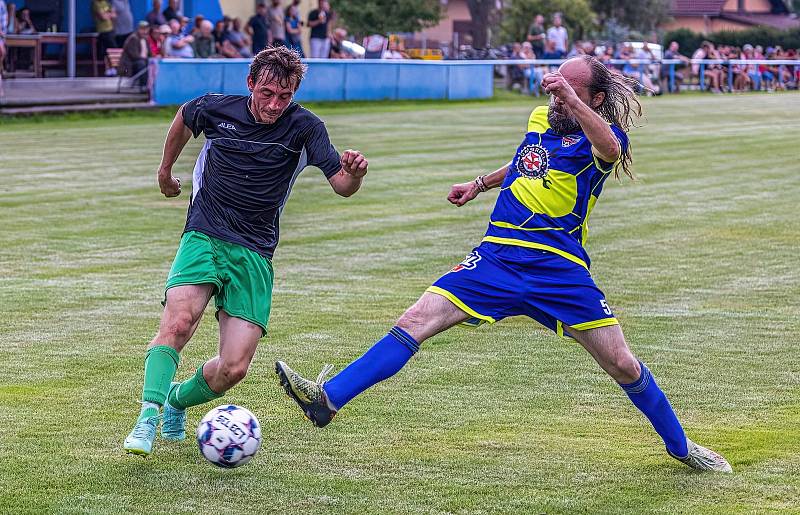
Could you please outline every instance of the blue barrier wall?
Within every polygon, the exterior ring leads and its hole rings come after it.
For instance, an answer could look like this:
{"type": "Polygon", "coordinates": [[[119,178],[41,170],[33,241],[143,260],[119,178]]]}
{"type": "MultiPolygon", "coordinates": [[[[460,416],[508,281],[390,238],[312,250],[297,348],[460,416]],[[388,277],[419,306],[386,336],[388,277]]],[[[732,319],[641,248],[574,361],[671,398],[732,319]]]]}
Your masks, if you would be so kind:
{"type": "MultiPolygon", "coordinates": [[[[295,97],[299,101],[328,101],[404,99],[451,99],[490,98],[493,93],[493,63],[477,63],[413,61],[399,62],[352,60],[308,60],[308,73],[295,97]]],[[[163,59],[152,62],[154,71],[153,100],[157,105],[179,104],[206,93],[247,94],[246,80],[250,61],[245,59],[191,60],[163,59]]]]}

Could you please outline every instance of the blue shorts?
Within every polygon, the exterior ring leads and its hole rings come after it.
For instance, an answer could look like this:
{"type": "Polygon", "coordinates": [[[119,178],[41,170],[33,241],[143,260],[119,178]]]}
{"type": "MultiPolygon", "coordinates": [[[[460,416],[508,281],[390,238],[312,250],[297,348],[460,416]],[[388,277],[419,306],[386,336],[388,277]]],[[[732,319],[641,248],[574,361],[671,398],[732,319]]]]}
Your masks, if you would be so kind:
{"type": "Polygon", "coordinates": [[[563,325],[585,330],[618,324],[602,292],[595,284],[588,270],[582,266],[551,252],[514,246],[484,242],[476,248],[459,264],[435,282],[427,291],[444,296],[472,317],[467,323],[474,326],[484,322],[493,323],[506,317],[526,315],[563,337],[563,325]]]}

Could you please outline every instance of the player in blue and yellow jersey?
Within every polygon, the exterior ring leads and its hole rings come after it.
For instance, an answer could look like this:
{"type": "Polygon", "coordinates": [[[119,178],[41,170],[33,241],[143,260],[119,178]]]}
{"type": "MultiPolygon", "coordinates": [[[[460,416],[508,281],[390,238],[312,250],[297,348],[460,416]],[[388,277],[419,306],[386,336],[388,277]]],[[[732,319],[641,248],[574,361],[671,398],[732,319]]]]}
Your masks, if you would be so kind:
{"type": "Polygon", "coordinates": [[[590,261],[585,249],[590,214],[609,175],[630,174],[631,153],[627,131],[641,111],[630,80],[608,70],[593,57],[585,56],[566,61],[557,72],[545,75],[542,85],[552,96],[548,107],[536,107],[529,120],[528,130],[513,159],[498,171],[452,187],[448,200],[460,207],[491,187],[501,189],[483,241],[463,261],[435,282],[380,341],[328,382],[322,382],[330,367],[326,365],[316,382],[305,379],[282,362],[275,363],[282,386],[315,425],[324,427],[347,402],[374,384],[395,374],[418,350],[422,341],[459,323],[492,323],[510,316],[527,315],[560,335],[575,338],[619,385],[653,425],[672,457],[696,469],[732,472],[724,457],[689,440],[669,403],[647,367],[631,353],[616,318],[589,272],[590,261]]]}
{"type": "Polygon", "coordinates": [[[157,173],[160,190],[167,198],[181,194],[181,184],[171,169],[190,138],[203,134],[206,140],[195,164],[186,225],[165,286],[164,308],[158,333],[149,344],[144,359],[144,380],[139,417],[122,445],[127,452],[145,456],[151,453],[159,422],[162,437],[171,440],[185,439],[185,409],[217,399],[245,377],[261,337],[266,334],[271,306],[273,279],[272,257],[278,243],[280,215],[296,179],[307,165],[318,166],[336,194],[347,197],[358,191],[369,165],[359,151],[347,150],[341,156],[332,145],[323,121],[292,100],[306,71],[299,54],[282,46],[263,50],[253,60],[247,80],[250,95],[205,95],[185,103],[178,111],[167,134],[162,160],[157,173]],[[182,350],[192,337],[212,296],[219,322],[218,354],[199,366],[193,376],[182,382],[173,382],[182,350]]]}

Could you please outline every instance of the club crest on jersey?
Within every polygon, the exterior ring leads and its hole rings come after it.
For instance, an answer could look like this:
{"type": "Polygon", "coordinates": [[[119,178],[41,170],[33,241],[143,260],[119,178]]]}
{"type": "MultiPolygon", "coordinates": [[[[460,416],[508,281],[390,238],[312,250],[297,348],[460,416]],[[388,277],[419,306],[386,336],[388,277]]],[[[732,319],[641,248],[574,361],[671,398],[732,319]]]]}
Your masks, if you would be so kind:
{"type": "Polygon", "coordinates": [[[576,144],[580,142],[582,138],[580,136],[572,135],[567,135],[562,138],[562,147],[565,148],[569,147],[576,144]]]}
{"type": "Polygon", "coordinates": [[[516,165],[517,171],[525,177],[532,179],[542,179],[547,176],[549,165],[549,154],[546,148],[537,144],[523,146],[519,154],[516,165]]]}
{"type": "Polygon", "coordinates": [[[481,257],[477,251],[473,251],[467,255],[463,261],[450,270],[453,272],[458,272],[462,270],[472,270],[476,268],[477,264],[481,259],[481,257]]]}

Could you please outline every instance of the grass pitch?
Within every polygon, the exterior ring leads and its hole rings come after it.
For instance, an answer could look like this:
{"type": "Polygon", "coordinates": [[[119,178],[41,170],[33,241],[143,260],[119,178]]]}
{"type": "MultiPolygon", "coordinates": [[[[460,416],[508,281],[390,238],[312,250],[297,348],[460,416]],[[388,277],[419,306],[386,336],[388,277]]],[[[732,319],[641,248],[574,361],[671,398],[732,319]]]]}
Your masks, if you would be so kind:
{"type": "MultiPolygon", "coordinates": [[[[223,399],[254,410],[266,430],[262,450],[250,465],[229,472],[203,462],[192,439],[179,444],[158,441],[150,459],[123,455],[121,444],[138,410],[144,347],[157,328],[163,284],[184,223],[187,195],[168,201],[159,194],[154,175],[171,114],[0,123],[0,300],[4,312],[0,343],[0,512],[414,512],[418,513],[563,512],[755,512],[800,510],[800,297],[797,146],[800,94],[726,96],[684,95],[647,101],[645,126],[632,132],[638,183],[609,181],[592,218],[589,248],[595,277],[619,318],[634,351],[649,364],[692,438],[727,455],[736,472],[731,476],[696,474],[669,458],[648,423],[578,345],[559,340],[522,317],[475,330],[456,328],[429,341],[405,370],[353,402],[324,431],[312,428],[283,394],[271,369],[277,358],[312,376],[325,361],[342,367],[382,336],[408,305],[479,242],[497,192],[486,193],[462,209],[444,201],[450,185],[492,170],[513,155],[534,100],[521,98],[479,103],[320,107],[337,147],[363,150],[372,163],[363,190],[349,200],[336,197],[318,170],[307,170],[297,182],[282,220],[282,241],[275,258],[276,283],[270,331],[246,380],[223,399]]],[[[183,356],[178,378],[187,378],[216,349],[217,325],[210,311],[183,356]]],[[[187,182],[201,141],[192,141],[175,169],[187,182]]],[[[207,408],[190,411],[190,432],[207,408]]]]}

